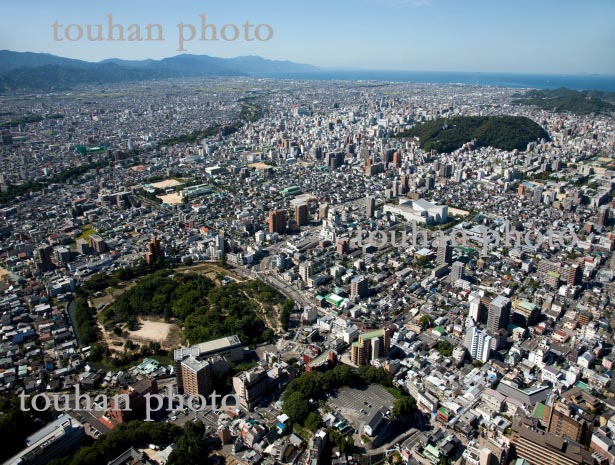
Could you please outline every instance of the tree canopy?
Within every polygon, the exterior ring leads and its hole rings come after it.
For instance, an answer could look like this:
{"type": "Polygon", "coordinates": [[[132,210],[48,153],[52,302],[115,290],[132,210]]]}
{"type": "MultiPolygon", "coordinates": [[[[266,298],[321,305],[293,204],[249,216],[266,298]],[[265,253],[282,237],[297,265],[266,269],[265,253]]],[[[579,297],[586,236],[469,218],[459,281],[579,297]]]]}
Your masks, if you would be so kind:
{"type": "Polygon", "coordinates": [[[611,92],[603,92],[594,90],[590,91],[578,91],[565,88],[560,88],[556,89],[534,90],[528,92],[524,97],[514,100],[514,103],[533,105],[545,110],[559,112],[571,112],[583,115],[594,113],[599,113],[608,114],[615,111],[615,93],[611,92]]]}
{"type": "Polygon", "coordinates": [[[273,335],[271,331],[267,331],[264,323],[258,316],[260,303],[267,304],[280,304],[285,300],[278,292],[264,283],[254,280],[247,283],[230,283],[219,287],[209,278],[193,273],[173,273],[169,270],[161,270],[140,279],[136,286],[129,289],[117,298],[115,302],[103,311],[101,317],[103,324],[109,326],[126,323],[130,330],[137,326],[139,316],[155,315],[169,320],[175,318],[184,328],[184,334],[191,343],[207,341],[234,334],[238,335],[244,344],[253,344],[269,340],[273,335]]]}
{"type": "MultiPolygon", "coordinates": [[[[168,423],[133,421],[128,423],[118,425],[106,435],[102,436],[90,446],[82,447],[74,454],[60,459],[51,460],[48,465],[105,465],[110,461],[114,459],[131,447],[144,447],[151,443],[164,447],[176,441],[178,448],[183,444],[192,440],[194,434],[191,428],[182,428],[168,423]]],[[[195,448],[191,457],[193,463],[199,463],[203,456],[198,454],[204,453],[203,448],[195,448]]],[[[188,463],[184,461],[175,461],[171,459],[175,451],[170,456],[169,465],[188,463]]]]}
{"type": "Polygon", "coordinates": [[[400,133],[396,137],[419,137],[421,147],[425,150],[433,150],[444,153],[449,153],[460,148],[465,144],[473,140],[475,141],[474,147],[484,147],[489,146],[503,150],[525,150],[529,142],[542,139],[549,140],[549,135],[540,125],[528,118],[515,116],[461,116],[447,119],[441,118],[418,125],[408,131],[400,133]]]}

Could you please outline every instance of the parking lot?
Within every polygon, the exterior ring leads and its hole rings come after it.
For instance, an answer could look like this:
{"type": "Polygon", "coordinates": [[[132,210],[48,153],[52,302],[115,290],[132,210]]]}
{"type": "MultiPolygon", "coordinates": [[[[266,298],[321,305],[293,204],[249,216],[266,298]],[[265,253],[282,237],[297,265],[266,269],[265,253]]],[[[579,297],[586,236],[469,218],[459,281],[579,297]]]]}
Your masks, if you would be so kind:
{"type": "Polygon", "coordinates": [[[372,385],[365,388],[344,388],[331,395],[328,402],[331,407],[340,413],[353,424],[359,435],[361,435],[363,426],[372,413],[379,409],[383,409],[386,412],[392,408],[394,401],[394,397],[384,387],[377,385],[372,385]]]}
{"type": "Polygon", "coordinates": [[[201,421],[206,427],[210,427],[212,431],[216,431],[218,424],[218,416],[211,408],[207,407],[205,411],[195,411],[190,409],[186,409],[183,411],[178,411],[170,412],[169,417],[169,421],[174,424],[181,427],[191,421],[201,421]]]}

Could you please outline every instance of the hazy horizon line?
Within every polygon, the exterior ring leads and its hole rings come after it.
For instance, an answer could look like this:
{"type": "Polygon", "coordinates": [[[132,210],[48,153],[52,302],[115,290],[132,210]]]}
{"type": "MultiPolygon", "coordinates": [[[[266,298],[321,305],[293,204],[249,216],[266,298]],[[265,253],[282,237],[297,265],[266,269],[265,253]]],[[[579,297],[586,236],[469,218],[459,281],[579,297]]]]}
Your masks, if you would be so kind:
{"type": "Polygon", "coordinates": [[[137,58],[120,58],[113,56],[94,61],[84,58],[71,57],[48,52],[27,50],[28,51],[21,51],[6,49],[0,49],[2,51],[17,53],[27,53],[49,55],[61,58],[76,60],[94,64],[102,63],[110,60],[133,61],[148,61],[146,60],[158,61],[179,56],[207,56],[212,58],[227,59],[256,57],[270,61],[288,62],[299,65],[310,66],[318,69],[310,71],[295,71],[294,73],[330,72],[378,72],[401,73],[407,72],[420,73],[458,73],[477,74],[510,75],[549,76],[599,77],[615,77],[615,73],[611,74],[606,73],[586,72],[521,71],[464,70],[446,69],[447,70],[427,69],[379,68],[370,68],[350,66],[346,67],[335,67],[327,65],[317,65],[309,63],[301,62],[288,58],[268,58],[264,56],[254,54],[231,56],[227,57],[211,55],[204,53],[200,54],[196,53],[179,53],[158,58],[149,57],[137,58]]]}

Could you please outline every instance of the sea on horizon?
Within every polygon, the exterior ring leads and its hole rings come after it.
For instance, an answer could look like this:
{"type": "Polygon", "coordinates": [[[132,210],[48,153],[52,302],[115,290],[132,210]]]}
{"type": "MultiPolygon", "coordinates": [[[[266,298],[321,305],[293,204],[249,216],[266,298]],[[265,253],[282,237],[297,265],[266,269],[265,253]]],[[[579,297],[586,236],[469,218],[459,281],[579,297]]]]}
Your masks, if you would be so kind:
{"type": "Polygon", "coordinates": [[[601,75],[574,75],[540,74],[488,73],[458,72],[400,71],[320,70],[309,72],[287,73],[277,73],[271,77],[286,79],[326,80],[401,82],[430,83],[437,84],[457,84],[498,87],[550,89],[564,87],[576,90],[588,90],[615,91],[615,76],[601,75]]]}

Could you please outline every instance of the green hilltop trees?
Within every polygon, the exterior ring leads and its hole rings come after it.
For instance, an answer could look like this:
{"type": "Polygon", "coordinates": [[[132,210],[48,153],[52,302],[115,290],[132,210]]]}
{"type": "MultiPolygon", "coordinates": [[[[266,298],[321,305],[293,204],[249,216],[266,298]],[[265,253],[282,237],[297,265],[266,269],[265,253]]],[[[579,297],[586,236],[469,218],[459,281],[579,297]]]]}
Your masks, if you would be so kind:
{"type": "Polygon", "coordinates": [[[421,148],[427,151],[432,150],[443,153],[449,153],[460,148],[465,144],[473,140],[475,141],[474,147],[484,147],[489,146],[503,150],[525,150],[528,143],[542,139],[549,140],[549,135],[542,127],[527,117],[507,116],[465,116],[446,119],[441,118],[418,125],[407,131],[399,133],[395,137],[419,137],[421,148]]]}

